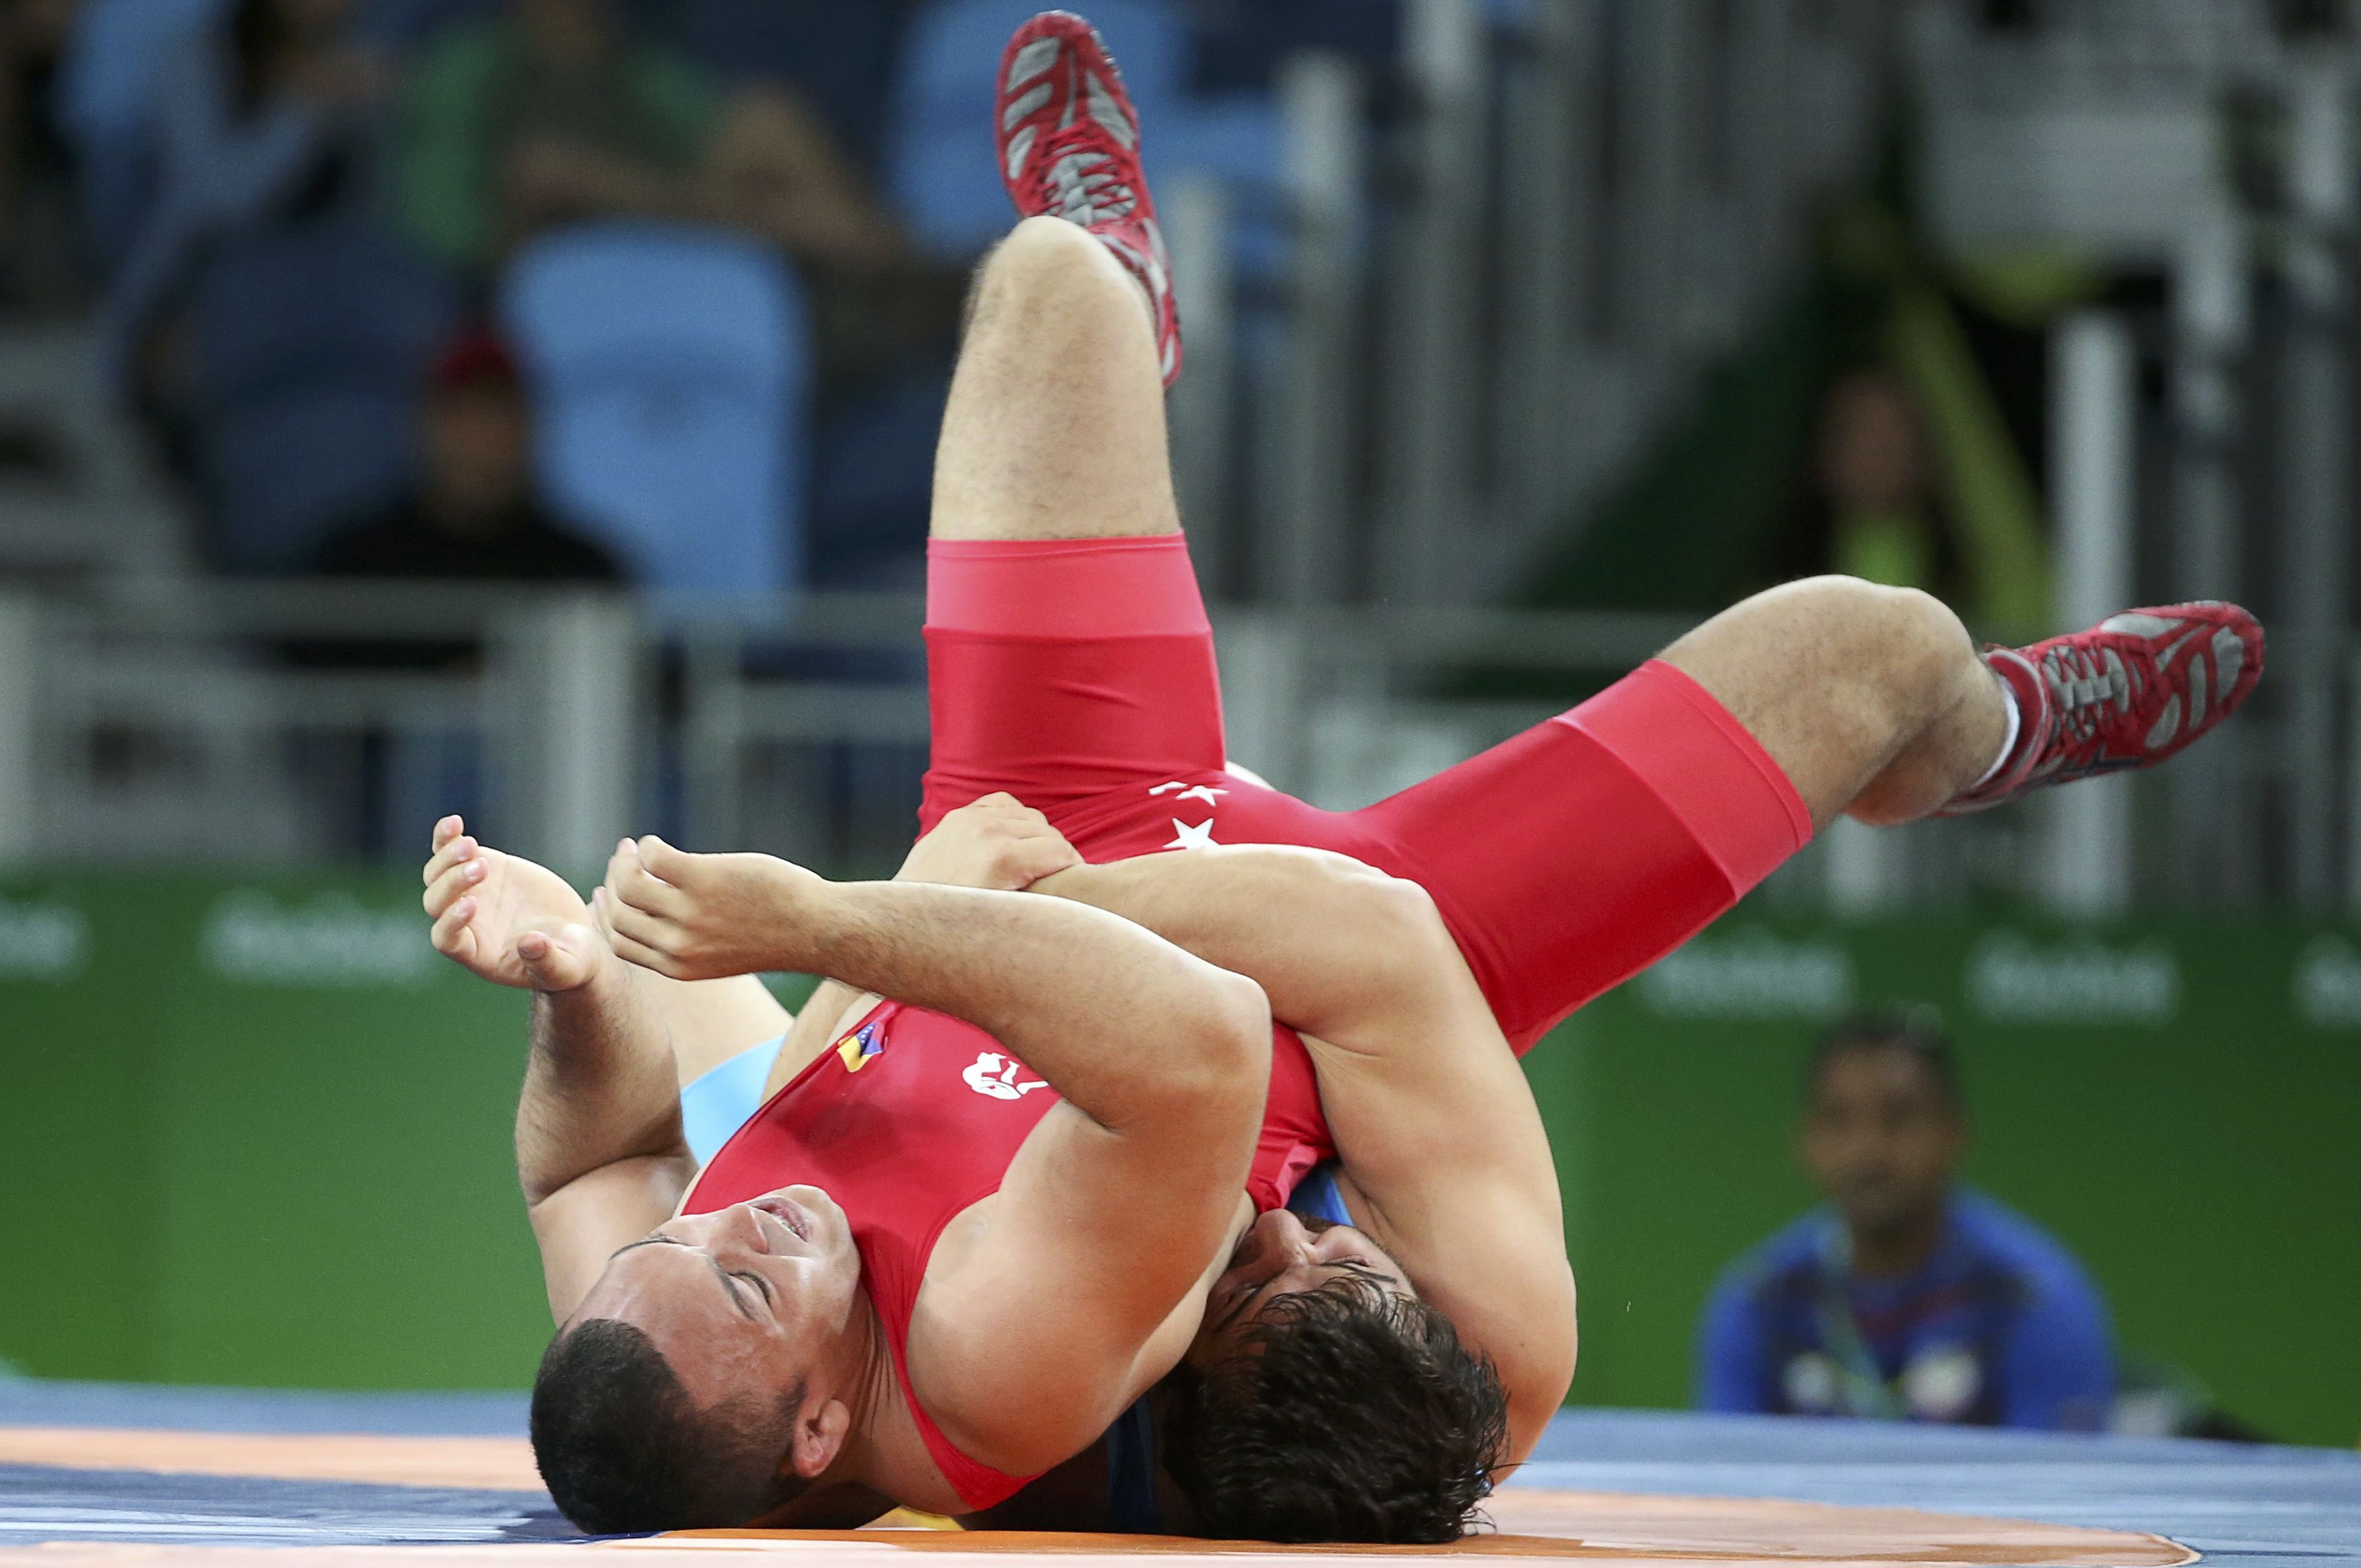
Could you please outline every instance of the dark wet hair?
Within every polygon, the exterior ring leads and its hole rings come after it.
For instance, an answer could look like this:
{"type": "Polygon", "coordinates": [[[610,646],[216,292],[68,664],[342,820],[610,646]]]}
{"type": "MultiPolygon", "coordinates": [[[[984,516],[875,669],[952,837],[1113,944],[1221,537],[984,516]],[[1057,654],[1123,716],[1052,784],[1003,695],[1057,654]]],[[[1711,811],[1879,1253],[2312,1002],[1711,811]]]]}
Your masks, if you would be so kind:
{"type": "Polygon", "coordinates": [[[1895,1050],[1912,1057],[1923,1069],[1948,1110],[1955,1116],[1965,1115],[1965,1106],[1954,1049],[1932,1006],[1859,1014],[1837,1025],[1820,1037],[1809,1058],[1803,1086],[1806,1107],[1816,1100],[1828,1065],[1839,1058],[1869,1050],[1895,1050]]]}
{"type": "Polygon", "coordinates": [[[1350,1276],[1320,1289],[1278,1298],[1266,1308],[1242,1353],[1216,1371],[1179,1373],[1167,1438],[1167,1462],[1210,1537],[1290,1542],[1442,1543],[1466,1532],[1507,1454],[1507,1397],[1491,1362],[1464,1347],[1448,1319],[1424,1303],[1350,1276]]]}
{"type": "Polygon", "coordinates": [[[542,1358],[533,1394],[529,1429],[540,1473],[562,1512],[585,1532],[598,1535],[653,1533],[670,1530],[744,1526],[798,1496],[807,1484],[783,1465],[805,1390],[801,1384],[767,1407],[756,1399],[733,1400],[711,1411],[699,1411],[675,1372],[642,1331],[616,1320],[591,1320],[559,1332],[542,1358]]]}

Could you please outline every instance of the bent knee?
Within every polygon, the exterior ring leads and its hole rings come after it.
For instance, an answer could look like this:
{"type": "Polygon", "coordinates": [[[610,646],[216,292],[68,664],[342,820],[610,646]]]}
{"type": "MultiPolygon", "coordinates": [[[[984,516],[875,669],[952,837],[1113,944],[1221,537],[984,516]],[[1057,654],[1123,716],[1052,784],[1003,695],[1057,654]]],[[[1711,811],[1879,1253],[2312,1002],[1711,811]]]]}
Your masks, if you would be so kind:
{"type": "Polygon", "coordinates": [[[1771,752],[1821,821],[1857,795],[1866,762],[1891,754],[1896,735],[1912,732],[1956,698],[1959,670],[1972,663],[1972,645],[1954,615],[1928,595],[1848,577],[1826,576],[1795,581],[1754,597],[1717,618],[1667,650],[1663,657],[1698,681],[1771,752]]]}
{"type": "Polygon", "coordinates": [[[1801,580],[1775,592],[1795,596],[1795,611],[1812,627],[1816,641],[1840,652],[1861,672],[1907,689],[1947,673],[1973,644],[1957,617],[1944,603],[1920,589],[1883,585],[1850,576],[1829,576],[1801,580]]]}
{"type": "Polygon", "coordinates": [[[1934,597],[1914,587],[1887,586],[1855,576],[1832,574],[1798,579],[1771,592],[1788,598],[1802,613],[1888,629],[1905,629],[1936,620],[1950,613],[1934,597]]]}
{"type": "Polygon", "coordinates": [[[1033,289],[1065,290],[1082,278],[1103,277],[1121,280],[1125,275],[1110,252],[1091,233],[1062,218],[1043,215],[1024,218],[986,258],[982,266],[980,281],[983,291],[1033,289]]]}
{"type": "Polygon", "coordinates": [[[1070,323],[1089,314],[1085,304],[1094,299],[1126,299],[1136,287],[1106,247],[1087,231],[1060,217],[1038,216],[1023,219],[982,261],[970,289],[961,335],[971,335],[983,321],[1053,319],[1070,323]]]}
{"type": "Polygon", "coordinates": [[[1812,667],[1816,678],[1841,685],[1910,685],[1972,649],[1959,620],[1940,601],[1916,589],[1883,586],[1851,576],[1826,576],[1795,580],[1749,598],[1675,643],[1663,657],[1703,679],[1699,670],[1759,669],[1768,663],[1786,666],[1800,658],[1812,667]]]}

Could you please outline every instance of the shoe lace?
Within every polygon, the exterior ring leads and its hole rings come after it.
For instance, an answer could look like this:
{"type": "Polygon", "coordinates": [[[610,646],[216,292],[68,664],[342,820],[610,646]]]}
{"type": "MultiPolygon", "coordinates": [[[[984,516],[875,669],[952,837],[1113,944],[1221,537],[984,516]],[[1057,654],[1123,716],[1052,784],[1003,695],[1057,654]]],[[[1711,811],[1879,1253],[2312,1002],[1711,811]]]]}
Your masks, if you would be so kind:
{"type": "Polygon", "coordinates": [[[2043,676],[2052,696],[2060,727],[2077,741],[2086,741],[2095,737],[2111,714],[2127,714],[2135,703],[2138,674],[2114,648],[2097,648],[2070,644],[2051,650],[2043,662],[2043,676]]]}
{"type": "Polygon", "coordinates": [[[1044,137],[1035,155],[1041,171],[1040,187],[1053,213],[1082,225],[1126,217],[1138,209],[1137,188],[1092,126],[1084,122],[1053,131],[1044,137]]]}

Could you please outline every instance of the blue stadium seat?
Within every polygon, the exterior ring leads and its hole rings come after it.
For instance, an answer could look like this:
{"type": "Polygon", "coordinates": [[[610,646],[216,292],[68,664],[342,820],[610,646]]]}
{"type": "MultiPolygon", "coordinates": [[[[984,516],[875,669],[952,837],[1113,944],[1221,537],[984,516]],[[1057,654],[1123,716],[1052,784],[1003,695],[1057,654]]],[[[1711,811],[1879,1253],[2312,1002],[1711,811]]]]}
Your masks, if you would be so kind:
{"type": "MultiPolygon", "coordinates": [[[[1007,38],[1042,6],[1034,0],[935,0],[912,21],[894,95],[887,151],[890,190],[905,223],[920,247],[946,263],[968,260],[1006,231],[1013,219],[994,166],[993,145],[994,76],[1007,38]]],[[[1116,57],[1143,120],[1148,171],[1152,181],[1177,168],[1170,154],[1187,143],[1189,109],[1184,93],[1191,48],[1181,16],[1162,0],[1093,0],[1084,8],[1116,57]]]]}
{"type": "Polygon", "coordinates": [[[517,258],[503,285],[502,313],[537,399],[542,479],[557,510],[595,532],[630,565],[636,580],[654,589],[724,594],[787,590],[799,583],[809,349],[802,287],[784,261],[754,243],[719,232],[647,224],[601,224],[563,232],[534,244],[517,258]]]}
{"type": "Polygon", "coordinates": [[[845,5],[844,0],[679,0],[670,32],[681,50],[725,82],[757,79],[791,87],[817,110],[847,151],[862,165],[874,169],[884,127],[884,104],[907,6],[891,0],[845,5]]]}
{"type": "Polygon", "coordinates": [[[150,138],[152,91],[161,64],[192,35],[225,11],[230,0],[87,0],[77,16],[65,46],[57,96],[58,130],[82,157],[85,220],[104,258],[119,259],[136,234],[149,198],[152,175],[150,138]]]}
{"type": "Polygon", "coordinates": [[[271,231],[225,241],[200,275],[188,308],[192,373],[203,417],[196,433],[199,464],[222,566],[240,573],[299,570],[337,526],[401,493],[412,472],[414,420],[426,366],[457,318],[457,300],[444,278],[383,236],[357,225],[271,231]]]}
{"type": "Polygon", "coordinates": [[[952,367],[946,361],[915,366],[853,396],[836,399],[817,422],[809,535],[809,567],[816,587],[887,591],[921,587],[935,455],[952,367]]]}

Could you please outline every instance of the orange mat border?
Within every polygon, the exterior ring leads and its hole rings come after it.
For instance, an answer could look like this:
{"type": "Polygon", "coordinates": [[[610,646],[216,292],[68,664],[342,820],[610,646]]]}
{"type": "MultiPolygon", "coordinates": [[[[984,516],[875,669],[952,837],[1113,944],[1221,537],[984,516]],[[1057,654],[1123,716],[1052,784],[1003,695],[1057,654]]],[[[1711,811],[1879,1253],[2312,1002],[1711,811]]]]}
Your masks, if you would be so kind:
{"type": "MultiPolygon", "coordinates": [[[[1846,1568],[2182,1568],[2198,1555],[2161,1537],[2023,1521],[1783,1500],[1592,1494],[1510,1488],[1488,1505],[1496,1530],[1444,1547],[1283,1547],[1148,1537],[890,1529],[847,1532],[692,1532],[644,1541],[566,1544],[441,1545],[427,1547],[223,1547],[59,1542],[0,1550],[0,1568],[282,1568],[295,1561],[367,1568],[533,1568],[555,1552],[579,1564],[582,1552],[633,1553],[632,1568],[709,1563],[716,1555],[818,1555],[832,1568],[881,1568],[912,1552],[1057,1559],[1058,1568],[1113,1568],[1150,1556],[1166,1567],[1246,1568],[1248,1563],[1320,1558],[1324,1568],[1397,1563],[1402,1558],[1587,1559],[1641,1568],[1662,1564],[1842,1564],[1846,1568]]],[[[252,1434],[112,1429],[0,1428],[0,1464],[511,1492],[540,1490],[528,1443],[517,1439],[252,1434]]]]}
{"type": "Polygon", "coordinates": [[[1153,1537],[1044,1532],[815,1531],[724,1530],[680,1532],[660,1538],[663,1543],[818,1546],[831,1544],[904,1552],[976,1553],[1111,1561],[1146,1556],[1237,1564],[1239,1559],[1285,1557],[1369,1561],[1459,1556],[1756,1563],[1769,1562],[1949,1564],[1971,1568],[2022,1564],[2050,1568],[2180,1568],[2198,1554],[2158,1536],[1893,1508],[1860,1508],[1799,1501],[1565,1492],[1519,1488],[1498,1493],[1488,1506],[1494,1530],[1444,1547],[1292,1546],[1153,1537]]]}
{"type": "Polygon", "coordinates": [[[342,1482],[471,1490],[540,1492],[544,1487],[528,1443],[522,1439],[223,1433],[136,1429],[0,1428],[0,1464],[92,1470],[132,1470],[219,1476],[342,1482]]]}

